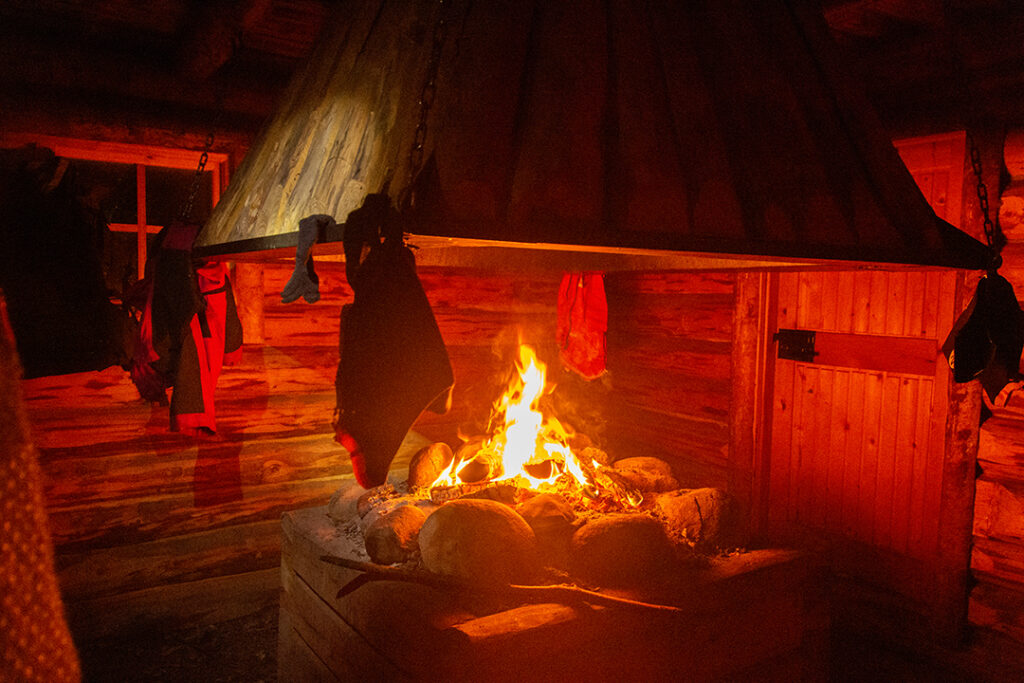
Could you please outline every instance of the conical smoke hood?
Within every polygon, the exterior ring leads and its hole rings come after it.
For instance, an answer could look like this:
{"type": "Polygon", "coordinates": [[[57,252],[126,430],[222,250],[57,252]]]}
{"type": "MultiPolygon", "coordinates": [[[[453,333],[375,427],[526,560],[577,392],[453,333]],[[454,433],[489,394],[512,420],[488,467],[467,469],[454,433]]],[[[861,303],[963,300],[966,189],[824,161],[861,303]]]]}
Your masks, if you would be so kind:
{"type": "Polygon", "coordinates": [[[389,193],[396,199],[415,188],[415,210],[405,210],[410,233],[525,245],[541,243],[584,249],[646,249],[780,258],[883,262],[977,268],[986,266],[986,247],[935,217],[869,106],[837,64],[824,20],[800,2],[621,0],[471,2],[467,0],[366,0],[345,4],[230,185],[199,241],[212,252],[283,243],[307,214],[331,214],[340,222],[390,178],[389,193]],[[422,117],[423,163],[411,181],[408,159],[422,117]],[[420,98],[434,62],[437,68],[431,105],[425,111],[420,98]],[[437,28],[445,35],[439,59],[431,61],[437,28]]]}

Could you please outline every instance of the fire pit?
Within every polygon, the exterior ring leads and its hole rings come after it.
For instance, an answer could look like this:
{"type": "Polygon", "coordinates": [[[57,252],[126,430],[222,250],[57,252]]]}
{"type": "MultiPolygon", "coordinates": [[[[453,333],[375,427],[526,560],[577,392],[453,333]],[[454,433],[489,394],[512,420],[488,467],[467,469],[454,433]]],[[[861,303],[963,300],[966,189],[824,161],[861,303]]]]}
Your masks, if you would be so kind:
{"type": "Polygon", "coordinates": [[[689,680],[755,673],[759,679],[822,676],[827,620],[815,567],[806,556],[790,550],[747,550],[739,511],[728,493],[717,489],[680,489],[667,462],[643,456],[616,461],[550,414],[545,405],[545,366],[528,346],[521,346],[515,374],[493,408],[485,434],[466,436],[458,447],[436,442],[418,450],[406,471],[394,471],[386,484],[366,492],[353,481],[339,489],[328,507],[287,513],[283,519],[280,671],[282,679],[430,678],[448,680],[667,678],[684,674],[689,680]]]}

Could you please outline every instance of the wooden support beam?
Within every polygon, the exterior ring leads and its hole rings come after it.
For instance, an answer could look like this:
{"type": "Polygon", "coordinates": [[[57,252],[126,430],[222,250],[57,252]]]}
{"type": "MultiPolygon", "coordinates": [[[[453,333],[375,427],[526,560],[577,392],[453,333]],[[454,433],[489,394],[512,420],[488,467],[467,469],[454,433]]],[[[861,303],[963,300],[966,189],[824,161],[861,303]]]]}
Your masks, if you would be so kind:
{"type": "MultiPolygon", "coordinates": [[[[115,163],[140,164],[190,170],[196,170],[202,149],[186,149],[175,147],[87,139],[27,132],[0,131],[0,147],[16,147],[28,144],[35,144],[52,150],[57,156],[115,163]]],[[[210,152],[208,156],[208,166],[227,164],[229,157],[226,153],[210,152]]],[[[196,145],[201,148],[201,142],[196,145]]]]}
{"type": "Polygon", "coordinates": [[[263,344],[265,340],[264,283],[264,266],[260,263],[240,263],[235,263],[233,287],[237,310],[243,331],[244,344],[263,344]]]}
{"type": "Polygon", "coordinates": [[[140,280],[144,277],[147,254],[146,187],[146,166],[142,164],[136,164],[137,199],[137,276],[140,280]]]}

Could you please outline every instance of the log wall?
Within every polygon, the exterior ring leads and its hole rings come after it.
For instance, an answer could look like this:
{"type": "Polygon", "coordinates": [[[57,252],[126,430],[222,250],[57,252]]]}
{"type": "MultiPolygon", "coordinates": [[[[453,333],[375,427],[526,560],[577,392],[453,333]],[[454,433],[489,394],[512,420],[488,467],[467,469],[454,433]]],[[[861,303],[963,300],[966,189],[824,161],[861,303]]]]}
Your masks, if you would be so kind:
{"type": "Polygon", "coordinates": [[[672,464],[683,486],[709,486],[728,487],[729,464],[732,330],[736,276],[729,273],[657,273],[642,275],[609,275],[607,286],[609,302],[608,365],[614,387],[612,409],[608,412],[610,449],[618,457],[646,454],[664,458],[672,464]]]}
{"type": "MultiPolygon", "coordinates": [[[[333,442],[334,376],[338,358],[337,337],[339,307],[352,299],[340,263],[318,262],[322,299],[316,304],[280,304],[279,294],[291,273],[290,265],[266,265],[263,270],[262,344],[246,344],[240,364],[225,368],[217,392],[218,435],[198,440],[167,432],[167,408],[145,403],[121,368],[24,381],[27,407],[41,458],[61,585],[76,638],[87,641],[146,624],[207,623],[251,613],[277,600],[281,512],[324,504],[350,469],[345,452],[333,442]]],[[[687,480],[725,486],[727,468],[733,275],[609,275],[608,376],[589,385],[550,366],[553,379],[576,391],[578,415],[588,416],[614,457],[647,454],[666,456],[687,480]]],[[[560,274],[533,275],[424,267],[419,272],[448,346],[456,378],[453,408],[446,416],[424,415],[413,428],[427,438],[457,443],[459,430],[469,433],[484,420],[508,369],[518,332],[552,362],[555,357],[556,300],[560,274]]]]}

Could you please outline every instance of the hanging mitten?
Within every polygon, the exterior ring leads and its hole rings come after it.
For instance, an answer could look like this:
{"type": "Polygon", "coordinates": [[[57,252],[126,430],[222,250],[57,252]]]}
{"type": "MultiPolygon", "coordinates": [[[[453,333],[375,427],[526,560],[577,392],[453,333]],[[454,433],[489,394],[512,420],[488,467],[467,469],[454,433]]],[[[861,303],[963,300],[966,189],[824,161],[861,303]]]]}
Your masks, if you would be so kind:
{"type": "Polygon", "coordinates": [[[281,298],[282,303],[289,303],[297,299],[301,296],[309,303],[313,303],[319,300],[320,296],[318,285],[319,279],[315,272],[312,256],[312,248],[316,241],[321,230],[336,225],[335,221],[332,216],[321,214],[314,214],[302,219],[299,224],[298,244],[296,248],[295,267],[290,279],[282,291],[281,298]]]}

